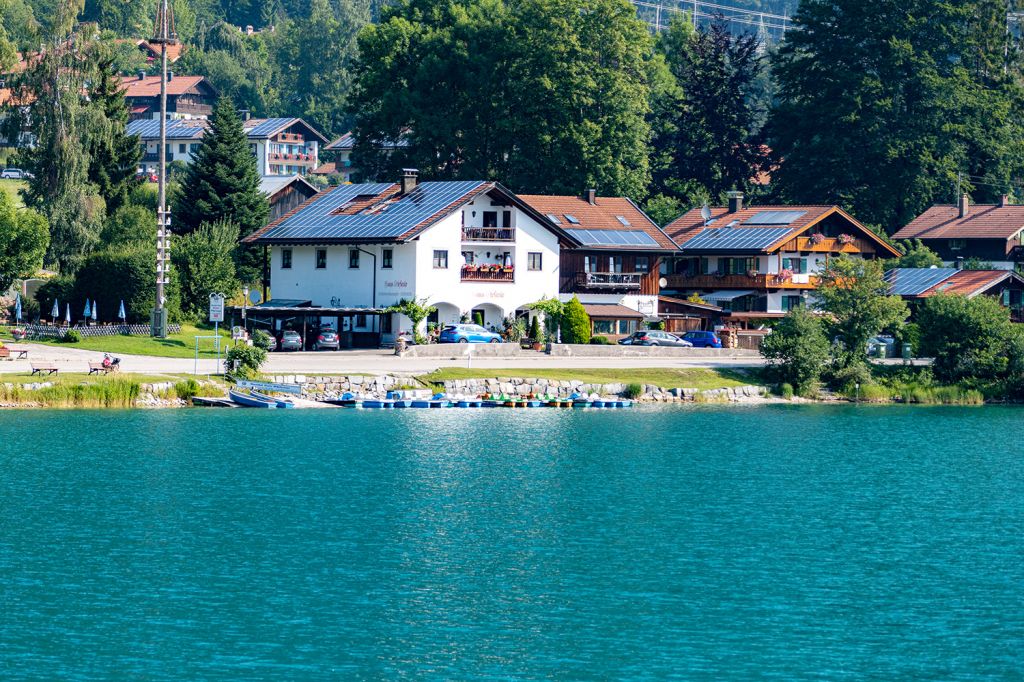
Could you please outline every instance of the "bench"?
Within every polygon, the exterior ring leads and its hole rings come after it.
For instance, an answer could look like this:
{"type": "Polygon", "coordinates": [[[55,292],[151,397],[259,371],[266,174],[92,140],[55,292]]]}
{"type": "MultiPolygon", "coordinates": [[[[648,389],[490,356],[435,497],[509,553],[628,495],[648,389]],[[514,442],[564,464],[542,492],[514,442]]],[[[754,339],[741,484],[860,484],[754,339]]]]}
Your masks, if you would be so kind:
{"type": "Polygon", "coordinates": [[[108,366],[104,365],[103,362],[89,362],[89,374],[104,373],[104,374],[118,371],[118,365],[113,364],[108,366]]]}
{"type": "Polygon", "coordinates": [[[9,357],[15,357],[15,355],[17,359],[28,359],[29,349],[25,348],[18,347],[12,346],[6,346],[5,348],[9,353],[9,357]]]}
{"type": "Polygon", "coordinates": [[[40,374],[38,375],[46,374],[50,375],[57,374],[59,370],[57,366],[53,364],[43,364],[31,363],[31,374],[33,375],[40,374]]]}

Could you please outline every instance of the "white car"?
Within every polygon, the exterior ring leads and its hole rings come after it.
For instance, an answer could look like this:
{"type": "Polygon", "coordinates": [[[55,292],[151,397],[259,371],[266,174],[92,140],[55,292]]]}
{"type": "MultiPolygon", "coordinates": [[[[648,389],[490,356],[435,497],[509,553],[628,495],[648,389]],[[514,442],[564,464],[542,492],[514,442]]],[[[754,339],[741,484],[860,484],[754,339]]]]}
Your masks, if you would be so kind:
{"type": "Polygon", "coordinates": [[[29,177],[29,174],[22,170],[17,168],[4,168],[0,173],[0,179],[9,179],[20,180],[29,177]]]}

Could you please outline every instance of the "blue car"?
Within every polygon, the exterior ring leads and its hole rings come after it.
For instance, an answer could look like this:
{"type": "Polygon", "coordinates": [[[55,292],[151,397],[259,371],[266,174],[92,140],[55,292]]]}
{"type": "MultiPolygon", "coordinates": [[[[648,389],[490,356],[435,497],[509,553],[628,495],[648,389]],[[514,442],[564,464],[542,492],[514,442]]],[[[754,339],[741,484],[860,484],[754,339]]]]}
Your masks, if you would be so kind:
{"type": "Polygon", "coordinates": [[[444,327],[440,334],[439,343],[501,343],[502,339],[500,335],[489,331],[480,325],[472,324],[459,324],[444,327]]]}
{"type": "Polygon", "coordinates": [[[693,347],[716,348],[722,348],[722,343],[720,337],[712,331],[689,331],[682,335],[683,339],[690,342],[693,347]]]}

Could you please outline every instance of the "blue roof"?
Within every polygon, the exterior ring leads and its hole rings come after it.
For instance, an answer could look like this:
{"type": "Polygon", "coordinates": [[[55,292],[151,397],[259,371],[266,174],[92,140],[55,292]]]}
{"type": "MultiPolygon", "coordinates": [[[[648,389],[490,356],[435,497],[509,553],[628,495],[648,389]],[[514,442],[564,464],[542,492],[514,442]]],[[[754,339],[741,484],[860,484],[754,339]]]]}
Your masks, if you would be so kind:
{"type": "MultiPolygon", "coordinates": [[[[166,135],[168,139],[201,139],[208,125],[207,121],[199,119],[188,120],[184,119],[174,119],[167,122],[166,135]]],[[[160,120],[145,119],[131,120],[127,125],[127,135],[138,135],[143,139],[158,139],[160,120]]]]}
{"type": "Polygon", "coordinates": [[[792,232],[792,228],[786,227],[762,228],[723,228],[704,228],[681,246],[681,252],[688,252],[700,251],[714,253],[734,251],[751,252],[762,252],[792,232]]]}
{"type": "Polygon", "coordinates": [[[300,120],[293,118],[269,118],[252,121],[255,125],[245,127],[247,136],[251,138],[266,138],[272,136],[280,130],[300,120]]]}
{"type": "Polygon", "coordinates": [[[648,246],[659,248],[658,242],[646,232],[638,230],[592,230],[573,228],[568,228],[564,231],[585,246],[648,246]]]}
{"type": "Polygon", "coordinates": [[[957,268],[896,268],[885,272],[885,280],[890,283],[890,294],[904,296],[916,296],[944,281],[958,272],[957,268]]]}
{"type": "Polygon", "coordinates": [[[287,217],[258,236],[254,241],[296,241],[324,243],[336,240],[349,241],[393,241],[415,228],[429,227],[425,222],[436,216],[440,217],[444,209],[474,194],[489,184],[482,181],[450,181],[446,182],[422,182],[406,195],[392,199],[385,199],[384,193],[394,187],[394,183],[372,183],[343,185],[318,195],[292,215],[287,217]],[[335,213],[358,198],[368,201],[369,205],[355,213],[341,214],[335,213]]]}

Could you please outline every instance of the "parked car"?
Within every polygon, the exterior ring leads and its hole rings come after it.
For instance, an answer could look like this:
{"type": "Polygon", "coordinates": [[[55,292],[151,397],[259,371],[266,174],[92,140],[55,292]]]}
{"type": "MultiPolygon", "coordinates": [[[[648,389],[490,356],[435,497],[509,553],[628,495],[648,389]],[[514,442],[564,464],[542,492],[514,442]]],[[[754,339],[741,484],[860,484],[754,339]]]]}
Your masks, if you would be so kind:
{"type": "Polygon", "coordinates": [[[313,344],[313,350],[319,351],[327,349],[334,350],[338,350],[340,345],[338,334],[332,329],[326,328],[321,330],[313,344]]]}
{"type": "Polygon", "coordinates": [[[688,341],[684,340],[677,336],[668,332],[657,330],[642,330],[634,333],[634,334],[619,341],[619,345],[633,345],[654,346],[677,347],[689,347],[693,345],[688,341]]]}
{"type": "Polygon", "coordinates": [[[722,348],[722,343],[720,338],[714,331],[691,331],[684,333],[681,337],[682,339],[689,342],[693,347],[714,348],[722,348]]]}
{"type": "Polygon", "coordinates": [[[444,327],[441,332],[439,338],[439,343],[501,343],[502,339],[499,334],[489,331],[480,325],[472,324],[459,324],[444,327]]]}
{"type": "Polygon", "coordinates": [[[0,178],[5,179],[21,180],[27,178],[28,174],[20,168],[4,168],[0,173],[0,178]]]}
{"type": "Polygon", "coordinates": [[[277,340],[274,335],[268,333],[267,340],[267,346],[268,346],[267,350],[271,352],[278,350],[278,344],[277,340]]]}
{"type": "Polygon", "coordinates": [[[301,336],[297,331],[291,330],[284,330],[278,333],[278,349],[282,351],[298,351],[303,350],[303,341],[301,336]]]}

